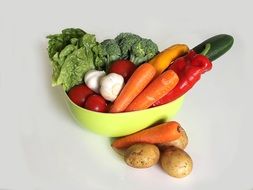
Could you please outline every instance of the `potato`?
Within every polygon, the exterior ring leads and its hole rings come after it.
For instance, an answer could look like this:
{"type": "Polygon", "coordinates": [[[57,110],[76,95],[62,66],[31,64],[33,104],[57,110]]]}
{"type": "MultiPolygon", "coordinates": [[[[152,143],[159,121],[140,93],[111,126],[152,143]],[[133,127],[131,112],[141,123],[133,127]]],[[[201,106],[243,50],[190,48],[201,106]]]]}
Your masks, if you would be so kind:
{"type": "Polygon", "coordinates": [[[139,143],[131,146],[126,150],[124,159],[127,164],[132,167],[137,168],[146,168],[150,167],[154,165],[159,161],[160,153],[158,147],[152,144],[139,143]]]}
{"type": "Polygon", "coordinates": [[[157,144],[157,145],[159,148],[159,149],[163,151],[164,150],[171,146],[174,146],[181,149],[185,149],[188,144],[188,139],[187,135],[185,131],[181,126],[179,129],[179,130],[182,135],[177,139],[173,141],[162,143],[157,144]]]}
{"type": "Polygon", "coordinates": [[[169,175],[173,177],[180,178],[184,177],[190,174],[192,170],[193,164],[191,157],[183,150],[180,149],[172,146],[167,149],[161,154],[161,165],[165,172],[169,175]]]}

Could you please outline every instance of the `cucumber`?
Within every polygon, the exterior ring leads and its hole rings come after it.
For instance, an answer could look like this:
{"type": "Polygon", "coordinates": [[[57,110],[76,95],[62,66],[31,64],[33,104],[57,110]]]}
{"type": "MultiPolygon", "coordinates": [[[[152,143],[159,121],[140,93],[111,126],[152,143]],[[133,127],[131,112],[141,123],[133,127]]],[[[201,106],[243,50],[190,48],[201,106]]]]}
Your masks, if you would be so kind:
{"type": "Polygon", "coordinates": [[[212,61],[216,60],[218,58],[224,54],[232,47],[234,40],[232,36],[225,34],[219,34],[208,39],[203,42],[192,49],[196,52],[196,53],[205,55],[207,57],[212,61]]]}

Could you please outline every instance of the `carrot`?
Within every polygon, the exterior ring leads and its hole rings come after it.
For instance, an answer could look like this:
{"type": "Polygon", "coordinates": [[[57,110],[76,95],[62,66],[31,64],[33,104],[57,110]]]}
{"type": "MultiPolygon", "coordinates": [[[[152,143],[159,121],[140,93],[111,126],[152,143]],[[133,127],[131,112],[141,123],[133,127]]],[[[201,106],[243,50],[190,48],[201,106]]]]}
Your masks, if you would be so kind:
{"type": "Polygon", "coordinates": [[[117,112],[123,112],[132,101],[150,82],[153,78],[155,76],[156,72],[155,68],[150,64],[148,63],[144,63],[136,69],[126,84],[123,88],[119,95],[111,107],[109,111],[110,112],[114,113],[117,112]]]}
{"type": "Polygon", "coordinates": [[[145,129],[136,133],[120,138],[116,140],[112,143],[112,147],[120,149],[123,148],[127,148],[132,145],[138,143],[146,143],[155,144],[167,142],[172,141],[178,139],[181,135],[179,128],[180,130],[180,125],[178,122],[174,121],[170,121],[170,122],[163,123],[147,129],[145,129]]]}
{"type": "Polygon", "coordinates": [[[126,109],[125,111],[135,111],[149,108],[150,106],[164,96],[171,90],[175,87],[179,80],[178,75],[172,70],[167,70],[156,78],[136,97],[126,109]]]}

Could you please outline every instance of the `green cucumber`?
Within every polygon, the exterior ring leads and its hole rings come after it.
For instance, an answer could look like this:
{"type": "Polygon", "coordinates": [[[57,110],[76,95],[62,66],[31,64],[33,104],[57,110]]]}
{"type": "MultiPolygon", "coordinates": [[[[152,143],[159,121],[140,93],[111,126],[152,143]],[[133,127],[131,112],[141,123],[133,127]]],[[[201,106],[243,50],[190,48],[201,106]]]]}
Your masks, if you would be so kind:
{"type": "Polygon", "coordinates": [[[218,58],[224,54],[232,47],[234,40],[232,36],[225,34],[222,34],[211,37],[200,44],[193,48],[193,49],[196,53],[205,55],[207,57],[212,61],[216,60],[218,58]]]}

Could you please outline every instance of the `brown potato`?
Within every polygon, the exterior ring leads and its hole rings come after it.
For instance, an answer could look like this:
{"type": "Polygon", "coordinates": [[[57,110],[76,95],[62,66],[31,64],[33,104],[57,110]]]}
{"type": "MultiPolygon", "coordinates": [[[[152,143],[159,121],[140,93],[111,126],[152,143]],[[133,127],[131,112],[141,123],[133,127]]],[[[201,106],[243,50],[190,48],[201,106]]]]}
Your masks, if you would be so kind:
{"type": "Polygon", "coordinates": [[[183,150],[180,149],[172,146],[167,149],[161,154],[161,165],[165,172],[169,175],[173,177],[180,178],[184,177],[190,174],[192,170],[193,164],[191,157],[183,150]]]}
{"type": "Polygon", "coordinates": [[[137,168],[147,168],[152,166],[156,164],[159,160],[160,154],[159,150],[156,145],[151,144],[139,143],[131,146],[126,150],[124,159],[127,164],[132,167],[137,168]]]}
{"type": "Polygon", "coordinates": [[[177,139],[173,141],[162,143],[157,144],[157,145],[159,148],[159,149],[163,151],[164,150],[171,146],[174,146],[181,149],[185,149],[188,144],[188,137],[185,131],[181,126],[179,129],[179,130],[182,135],[177,139]]]}

